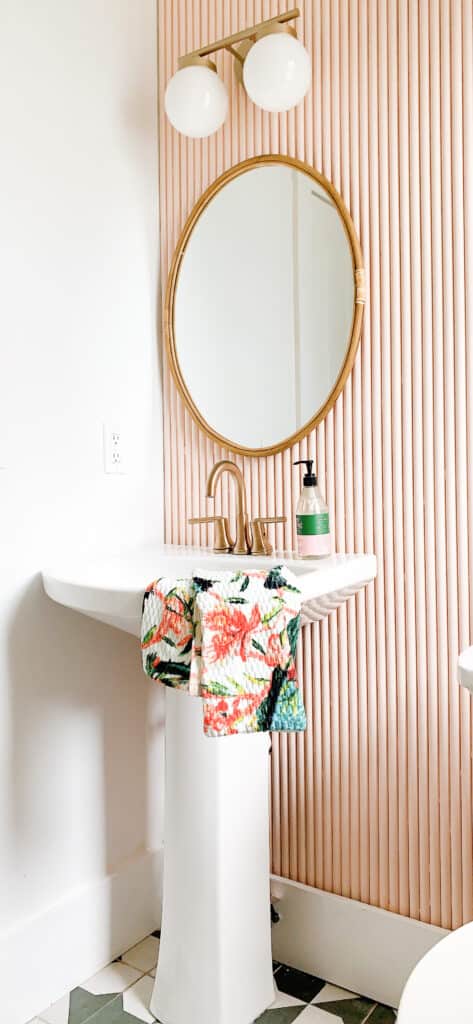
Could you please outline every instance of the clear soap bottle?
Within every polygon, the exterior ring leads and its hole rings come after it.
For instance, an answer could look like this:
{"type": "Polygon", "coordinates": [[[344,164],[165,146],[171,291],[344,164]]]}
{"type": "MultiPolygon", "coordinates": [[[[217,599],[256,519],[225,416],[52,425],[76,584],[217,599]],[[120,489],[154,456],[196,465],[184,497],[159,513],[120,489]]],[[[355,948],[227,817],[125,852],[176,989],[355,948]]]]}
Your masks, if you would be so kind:
{"type": "Polygon", "coordinates": [[[305,464],[306,470],[303,480],[303,488],[296,509],[297,537],[297,549],[300,558],[314,558],[325,557],[331,554],[331,539],[328,507],[319,489],[316,476],[313,472],[313,460],[298,460],[294,465],[305,464]]]}

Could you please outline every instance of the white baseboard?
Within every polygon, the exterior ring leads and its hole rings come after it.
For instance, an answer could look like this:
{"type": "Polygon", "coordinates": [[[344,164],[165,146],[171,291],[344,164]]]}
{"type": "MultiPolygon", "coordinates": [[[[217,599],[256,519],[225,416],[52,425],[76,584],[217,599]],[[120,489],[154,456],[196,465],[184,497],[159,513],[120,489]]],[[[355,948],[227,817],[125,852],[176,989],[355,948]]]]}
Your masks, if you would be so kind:
{"type": "Polygon", "coordinates": [[[93,974],[158,927],[161,917],[162,850],[144,853],[123,865],[112,875],[76,890],[63,901],[0,935],[1,1019],[10,1024],[23,1024],[93,974]]]}
{"type": "MultiPolygon", "coordinates": [[[[161,916],[162,850],[144,853],[121,867],[116,873],[75,891],[63,901],[0,935],[0,967],[2,1018],[10,1024],[23,1024],[160,925],[161,916]]],[[[321,977],[333,983],[392,1006],[398,1006],[403,987],[414,966],[429,949],[448,933],[442,929],[339,896],[273,876],[272,891],[282,918],[272,929],[273,956],[282,962],[321,977]]]]}
{"type": "Polygon", "coordinates": [[[394,1007],[398,1007],[403,987],[414,966],[431,947],[448,934],[445,930],[356,901],[273,876],[271,890],[282,920],[272,928],[273,957],[281,962],[313,974],[339,986],[394,1007]]]}

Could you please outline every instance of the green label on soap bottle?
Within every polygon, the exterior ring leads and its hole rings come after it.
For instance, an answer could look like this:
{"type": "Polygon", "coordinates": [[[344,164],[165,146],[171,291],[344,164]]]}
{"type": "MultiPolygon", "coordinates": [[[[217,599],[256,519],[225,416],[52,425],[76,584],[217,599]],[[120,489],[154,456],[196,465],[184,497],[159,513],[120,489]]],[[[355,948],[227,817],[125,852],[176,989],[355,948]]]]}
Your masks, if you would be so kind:
{"type": "Polygon", "coordinates": [[[315,514],[301,514],[297,515],[297,536],[309,536],[329,534],[329,512],[315,514]]]}

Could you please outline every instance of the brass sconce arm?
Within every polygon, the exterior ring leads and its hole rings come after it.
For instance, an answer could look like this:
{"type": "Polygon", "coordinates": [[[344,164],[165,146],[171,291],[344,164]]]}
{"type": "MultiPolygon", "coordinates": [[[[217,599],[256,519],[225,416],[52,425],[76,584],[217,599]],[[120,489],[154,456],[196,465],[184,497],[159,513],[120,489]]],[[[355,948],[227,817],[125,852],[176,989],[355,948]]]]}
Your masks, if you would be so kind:
{"type": "Polygon", "coordinates": [[[269,32],[274,32],[280,30],[291,32],[295,34],[295,30],[288,23],[300,17],[300,9],[296,7],[272,18],[206,45],[178,58],[178,69],[194,64],[199,64],[211,55],[222,50],[227,50],[235,58],[242,63],[246,54],[246,48],[240,53],[236,47],[241,43],[248,41],[252,42],[269,32]]]}

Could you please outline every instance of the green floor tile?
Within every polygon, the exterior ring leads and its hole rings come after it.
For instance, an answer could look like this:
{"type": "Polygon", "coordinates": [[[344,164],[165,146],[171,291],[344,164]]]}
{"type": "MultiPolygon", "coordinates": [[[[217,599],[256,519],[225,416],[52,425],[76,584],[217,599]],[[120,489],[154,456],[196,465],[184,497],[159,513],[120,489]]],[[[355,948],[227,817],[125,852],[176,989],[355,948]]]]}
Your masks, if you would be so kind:
{"type": "Polygon", "coordinates": [[[120,994],[107,1003],[93,1018],[90,1024],[139,1024],[139,1018],[124,1011],[122,995],[120,994]]]}
{"type": "Polygon", "coordinates": [[[394,1010],[386,1006],[378,1004],[378,1005],[369,1018],[369,1024],[393,1024],[396,1020],[396,1014],[394,1010]]]}
{"type": "MultiPolygon", "coordinates": [[[[337,1001],[317,1002],[316,1008],[333,1015],[345,1024],[363,1024],[371,1008],[375,1005],[373,1001],[360,997],[337,1001]]],[[[372,1022],[373,1018],[371,1014],[368,1021],[372,1022]]],[[[381,1024],[380,1020],[377,1024],[381,1024]]]]}
{"type": "Polygon", "coordinates": [[[306,1009],[306,1004],[302,1004],[296,1006],[266,1010],[257,1020],[254,1024],[292,1024],[301,1013],[302,1011],[306,1009]]]}
{"type": "Polygon", "coordinates": [[[117,993],[95,996],[79,987],[71,991],[68,1024],[83,1024],[115,998],[117,993]]]}

